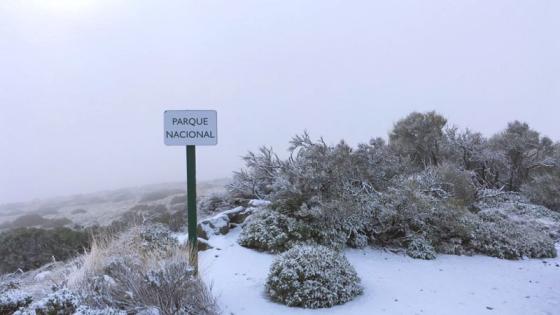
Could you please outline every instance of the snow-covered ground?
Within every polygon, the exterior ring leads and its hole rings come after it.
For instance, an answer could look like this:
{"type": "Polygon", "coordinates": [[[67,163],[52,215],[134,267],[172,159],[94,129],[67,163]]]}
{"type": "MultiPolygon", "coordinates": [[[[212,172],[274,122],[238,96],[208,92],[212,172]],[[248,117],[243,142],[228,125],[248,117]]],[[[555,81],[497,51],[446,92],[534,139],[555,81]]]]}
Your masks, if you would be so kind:
{"type": "Polygon", "coordinates": [[[309,310],[289,307],[269,301],[264,293],[264,285],[268,270],[275,256],[241,247],[236,241],[240,231],[239,226],[226,235],[212,237],[209,242],[214,248],[200,253],[200,268],[203,278],[213,287],[212,291],[217,296],[224,314],[246,315],[307,314],[407,314],[443,314],[501,314],[514,315],[545,314],[549,315],[560,314],[560,258],[511,261],[481,256],[467,257],[463,256],[439,255],[436,260],[428,261],[412,259],[406,256],[371,248],[360,250],[350,249],[344,252],[361,277],[365,293],[349,303],[328,309],[309,310]]]}

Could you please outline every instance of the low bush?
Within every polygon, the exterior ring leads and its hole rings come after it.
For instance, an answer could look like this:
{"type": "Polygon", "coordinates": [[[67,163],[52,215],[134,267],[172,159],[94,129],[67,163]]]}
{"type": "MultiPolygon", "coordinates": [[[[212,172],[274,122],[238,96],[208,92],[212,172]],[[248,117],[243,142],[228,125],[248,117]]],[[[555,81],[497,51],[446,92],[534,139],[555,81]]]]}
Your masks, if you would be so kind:
{"type": "Polygon", "coordinates": [[[8,314],[21,315],[126,315],[126,312],[110,308],[96,309],[83,304],[82,298],[75,293],[64,287],[61,288],[53,287],[53,292],[49,294],[44,298],[35,302],[24,305],[14,312],[8,314]]]}
{"type": "Polygon", "coordinates": [[[436,253],[433,247],[426,239],[421,237],[417,238],[413,238],[408,245],[406,250],[406,254],[411,257],[418,259],[431,260],[436,258],[436,253]]]}
{"type": "Polygon", "coordinates": [[[62,289],[57,289],[43,299],[33,303],[28,307],[16,313],[16,315],[47,315],[56,314],[67,315],[74,314],[80,304],[80,300],[78,296],[66,288],[60,288],[62,289]]]}
{"type": "MultiPolygon", "coordinates": [[[[414,178],[408,178],[401,181],[398,187],[391,188],[382,196],[377,204],[373,218],[370,222],[368,229],[371,242],[377,245],[405,248],[409,248],[409,242],[420,235],[438,251],[449,243],[458,240],[462,243],[469,240],[476,226],[470,223],[470,217],[475,216],[464,208],[433,194],[433,189],[428,189],[424,181],[415,176],[414,178]]],[[[371,202],[375,208],[375,201],[371,202]]]]}
{"type": "Polygon", "coordinates": [[[265,209],[248,218],[239,237],[238,242],[242,246],[263,251],[267,251],[273,253],[283,252],[298,244],[315,244],[324,245],[333,248],[338,249],[342,248],[348,239],[347,235],[332,228],[319,227],[312,223],[296,219],[270,209],[265,209]]]}
{"type": "Polygon", "coordinates": [[[183,192],[183,190],[179,189],[166,189],[162,190],[159,190],[147,193],[142,196],[139,201],[142,202],[148,202],[160,200],[172,195],[183,192]]]}
{"type": "Polygon", "coordinates": [[[229,194],[225,193],[214,193],[207,196],[202,197],[198,202],[197,208],[198,212],[202,213],[206,213],[210,214],[230,209],[236,207],[230,201],[229,194]]]}
{"type": "Polygon", "coordinates": [[[14,313],[20,308],[27,307],[32,301],[32,297],[27,293],[23,292],[19,290],[8,290],[0,293],[0,315],[9,315],[14,313]]]}
{"type": "Polygon", "coordinates": [[[436,168],[435,170],[437,178],[444,190],[448,192],[453,202],[461,206],[468,206],[475,202],[478,189],[475,180],[476,176],[474,173],[457,169],[455,165],[449,164],[445,164],[436,168]]]}
{"type": "MultiPolygon", "coordinates": [[[[360,247],[372,244],[406,249],[411,256],[426,259],[433,257],[434,252],[454,254],[469,254],[478,253],[512,259],[523,257],[549,257],[556,252],[550,242],[555,238],[560,238],[560,221],[542,207],[531,205],[528,199],[518,192],[503,190],[518,186],[507,177],[522,175],[533,181],[524,186],[524,193],[536,202],[552,207],[556,204],[558,177],[550,177],[550,171],[516,175],[507,172],[508,162],[502,151],[490,152],[491,147],[484,148],[486,141],[471,133],[448,135],[436,130],[431,136],[442,137],[431,153],[413,143],[427,139],[416,139],[415,128],[432,127],[423,125],[412,128],[413,133],[401,136],[411,137],[410,152],[406,154],[399,153],[398,145],[386,145],[382,139],[375,139],[354,149],[343,141],[335,145],[328,145],[322,140],[312,141],[307,133],[294,137],[290,143],[290,158],[282,160],[270,148],[263,148],[257,153],[249,153],[245,158],[246,168],[236,173],[228,191],[232,197],[250,199],[255,198],[271,200],[270,209],[253,216],[243,229],[238,242],[243,246],[273,252],[282,252],[298,244],[317,244],[335,248],[343,246],[360,247]],[[507,216],[495,222],[482,216],[490,208],[498,208],[507,216]],[[520,236],[525,232],[531,239],[524,241],[520,236]]],[[[548,169],[551,165],[546,161],[542,166],[548,169]]],[[[436,144],[430,140],[428,147],[436,144]]]]}
{"type": "Polygon", "coordinates": [[[268,251],[273,253],[285,251],[295,244],[295,242],[301,241],[300,235],[294,235],[295,225],[297,224],[296,220],[271,210],[264,210],[248,218],[239,237],[238,242],[242,246],[263,251],[268,251]]]}
{"type": "Polygon", "coordinates": [[[545,206],[555,211],[560,212],[560,171],[542,175],[535,178],[530,182],[522,186],[521,191],[534,203],[545,206]]]}
{"type": "Polygon", "coordinates": [[[170,205],[174,205],[179,204],[186,205],[187,199],[187,195],[185,194],[179,194],[181,195],[177,195],[172,198],[169,203],[170,205]]]}
{"type": "Polygon", "coordinates": [[[473,234],[473,238],[470,242],[470,245],[476,252],[495,257],[509,259],[519,259],[524,257],[535,258],[547,258],[556,257],[557,253],[555,247],[554,240],[534,226],[521,222],[514,222],[508,219],[505,215],[496,212],[491,214],[481,213],[480,215],[481,221],[473,234]]]}
{"type": "Polygon", "coordinates": [[[219,313],[216,304],[209,290],[188,263],[190,254],[187,248],[178,245],[161,226],[137,226],[116,237],[94,242],[91,251],[81,258],[78,269],[71,274],[68,281],[70,287],[84,297],[84,304],[97,309],[109,308],[123,310],[130,314],[156,309],[160,314],[193,314],[207,315],[219,313]]]}
{"type": "MultiPolygon", "coordinates": [[[[482,210],[477,215],[453,203],[425,194],[420,190],[411,189],[405,185],[384,196],[385,202],[383,206],[378,209],[369,229],[372,242],[382,246],[393,246],[407,249],[407,254],[415,258],[429,259],[433,255],[432,251],[449,254],[471,254],[478,253],[505,259],[556,257],[556,252],[549,228],[544,226],[535,218],[539,213],[532,213],[525,219],[518,222],[511,218],[521,215],[520,213],[511,213],[507,215],[497,210],[482,210]],[[420,240],[416,239],[418,234],[423,236],[420,240]]],[[[495,206],[505,211],[509,207],[513,208],[509,212],[520,212],[527,208],[517,209],[514,204],[502,204],[496,202],[495,206]]]]}
{"type": "Polygon", "coordinates": [[[346,258],[337,252],[322,246],[309,246],[305,245],[294,247],[280,256],[272,265],[266,283],[266,291],[272,300],[291,306],[310,308],[323,308],[345,303],[362,293],[359,277],[346,258]]]}
{"type": "Polygon", "coordinates": [[[51,219],[45,218],[38,214],[28,214],[17,217],[14,221],[0,225],[0,228],[12,229],[21,228],[35,227],[46,228],[52,228],[63,227],[71,224],[73,222],[66,218],[57,218],[51,219]]]}
{"type": "Polygon", "coordinates": [[[66,228],[58,228],[49,230],[33,228],[20,228],[1,233],[0,240],[0,273],[6,273],[13,272],[19,269],[25,271],[39,267],[54,260],[64,260],[73,257],[82,252],[89,247],[91,239],[90,233],[83,231],[77,231],[66,228]]]}
{"type": "Polygon", "coordinates": [[[171,231],[178,232],[185,228],[187,224],[187,212],[184,210],[180,210],[172,213],[163,213],[153,218],[153,223],[160,223],[168,226],[171,231]]]}
{"type": "Polygon", "coordinates": [[[40,226],[46,223],[48,221],[44,217],[38,214],[28,214],[20,216],[10,223],[5,225],[8,227],[14,228],[18,228],[33,227],[40,226]]]}

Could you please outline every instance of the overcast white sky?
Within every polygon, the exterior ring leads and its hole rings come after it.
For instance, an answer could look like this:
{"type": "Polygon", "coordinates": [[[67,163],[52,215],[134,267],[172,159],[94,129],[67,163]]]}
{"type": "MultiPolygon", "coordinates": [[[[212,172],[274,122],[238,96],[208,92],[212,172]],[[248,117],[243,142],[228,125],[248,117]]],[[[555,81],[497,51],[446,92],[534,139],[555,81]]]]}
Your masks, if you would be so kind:
{"type": "Polygon", "coordinates": [[[219,146],[198,148],[198,179],[225,177],[242,165],[239,156],[266,143],[283,153],[291,136],[306,129],[315,137],[324,136],[329,143],[344,138],[353,144],[387,134],[394,122],[412,111],[438,110],[454,124],[492,134],[514,119],[523,120],[555,140],[560,140],[560,1],[330,1],[326,0],[238,1],[159,1],[45,0],[29,1],[1,0],[0,5],[0,203],[185,179],[184,148],[163,146],[162,116],[165,109],[217,109],[219,125],[219,146]]]}

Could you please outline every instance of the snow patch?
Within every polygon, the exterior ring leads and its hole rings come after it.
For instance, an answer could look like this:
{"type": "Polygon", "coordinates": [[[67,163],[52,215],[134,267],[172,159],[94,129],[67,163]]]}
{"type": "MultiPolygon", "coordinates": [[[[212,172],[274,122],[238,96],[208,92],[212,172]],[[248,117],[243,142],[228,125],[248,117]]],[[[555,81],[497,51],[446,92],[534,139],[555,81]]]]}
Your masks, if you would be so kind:
{"type": "Polygon", "coordinates": [[[267,200],[255,199],[253,199],[249,201],[249,205],[255,207],[262,207],[267,206],[271,204],[271,202],[267,200]]]}

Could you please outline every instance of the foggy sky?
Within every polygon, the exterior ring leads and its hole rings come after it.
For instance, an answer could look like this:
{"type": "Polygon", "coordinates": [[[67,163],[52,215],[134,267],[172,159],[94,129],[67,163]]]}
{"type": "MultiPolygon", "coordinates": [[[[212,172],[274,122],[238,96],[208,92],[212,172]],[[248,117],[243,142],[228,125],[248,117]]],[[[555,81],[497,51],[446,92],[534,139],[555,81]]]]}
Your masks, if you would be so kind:
{"type": "Polygon", "coordinates": [[[343,138],[354,144],[367,141],[373,136],[386,136],[395,121],[413,111],[437,110],[459,127],[469,127],[489,135],[503,129],[508,121],[519,119],[556,140],[560,140],[560,1],[239,1],[73,1],[69,0],[33,1],[2,0],[0,6],[0,203],[153,183],[185,180],[185,148],[163,146],[163,110],[168,109],[217,109],[219,126],[218,147],[198,147],[198,179],[226,177],[241,166],[240,156],[265,144],[285,153],[290,137],[307,129],[315,139],[321,135],[331,144],[343,138]]]}

